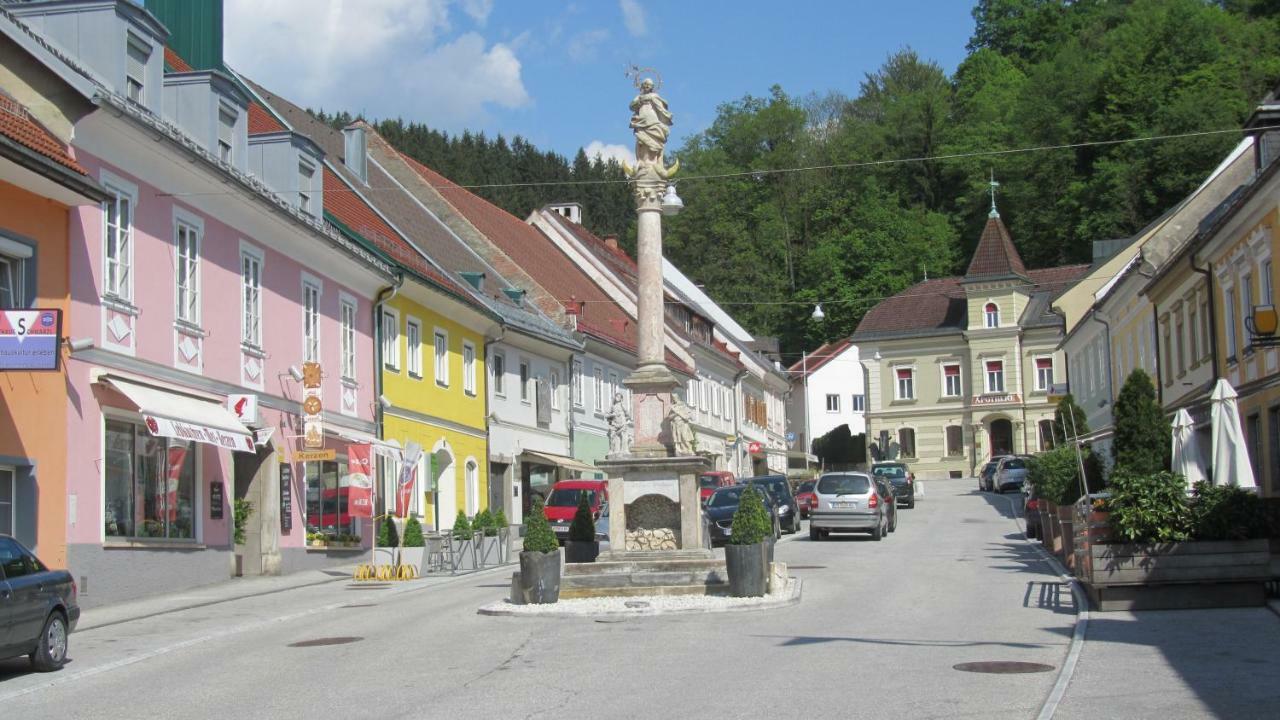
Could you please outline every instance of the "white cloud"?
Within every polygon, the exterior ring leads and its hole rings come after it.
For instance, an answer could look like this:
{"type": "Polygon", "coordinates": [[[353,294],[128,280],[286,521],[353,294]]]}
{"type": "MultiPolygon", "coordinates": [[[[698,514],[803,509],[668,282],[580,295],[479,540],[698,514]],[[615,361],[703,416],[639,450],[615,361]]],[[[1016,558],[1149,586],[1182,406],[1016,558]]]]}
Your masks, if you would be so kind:
{"type": "Polygon", "coordinates": [[[592,159],[599,157],[605,160],[611,159],[635,166],[636,162],[632,149],[620,144],[607,144],[596,139],[583,148],[587,156],[592,159]]]}
{"type": "Polygon", "coordinates": [[[647,21],[645,11],[637,0],[619,0],[620,8],[622,12],[625,25],[629,33],[635,37],[641,37],[647,35],[647,21]]]}
{"type": "Polygon", "coordinates": [[[339,0],[226,0],[226,55],[229,65],[273,91],[305,107],[362,113],[375,118],[402,116],[452,131],[484,120],[488,107],[520,107],[531,101],[522,78],[521,63],[510,45],[488,42],[475,31],[451,38],[450,6],[457,5],[476,22],[483,23],[492,8],[492,0],[362,0],[356,3],[339,0]]]}
{"type": "Polygon", "coordinates": [[[577,62],[585,62],[594,59],[598,49],[609,37],[609,32],[604,29],[596,29],[579,33],[571,38],[567,46],[567,52],[570,58],[577,62]]]}

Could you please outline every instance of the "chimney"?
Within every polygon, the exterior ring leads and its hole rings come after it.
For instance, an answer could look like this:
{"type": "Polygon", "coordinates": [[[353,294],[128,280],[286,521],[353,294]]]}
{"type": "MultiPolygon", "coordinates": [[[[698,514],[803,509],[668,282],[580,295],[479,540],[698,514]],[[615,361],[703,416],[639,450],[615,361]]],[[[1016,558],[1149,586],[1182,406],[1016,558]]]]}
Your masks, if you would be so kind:
{"type": "Polygon", "coordinates": [[[343,128],[344,144],[344,163],[348,169],[356,175],[364,185],[368,186],[367,167],[367,139],[365,126],[360,120],[343,128]]]}
{"type": "Polygon", "coordinates": [[[571,203],[554,203],[547,206],[547,209],[555,213],[576,224],[582,224],[582,213],[583,209],[581,205],[577,203],[569,202],[571,203]]]}
{"type": "Polygon", "coordinates": [[[607,247],[614,251],[618,251],[619,249],[618,239],[617,235],[612,234],[604,236],[604,241],[607,247]]]}
{"type": "Polygon", "coordinates": [[[166,43],[195,70],[224,70],[223,55],[223,0],[147,0],[144,7],[171,32],[166,43]]]}
{"type": "Polygon", "coordinates": [[[1244,125],[1245,132],[1254,136],[1255,169],[1261,171],[1280,155],[1280,86],[1270,92],[1255,109],[1244,125]]]}

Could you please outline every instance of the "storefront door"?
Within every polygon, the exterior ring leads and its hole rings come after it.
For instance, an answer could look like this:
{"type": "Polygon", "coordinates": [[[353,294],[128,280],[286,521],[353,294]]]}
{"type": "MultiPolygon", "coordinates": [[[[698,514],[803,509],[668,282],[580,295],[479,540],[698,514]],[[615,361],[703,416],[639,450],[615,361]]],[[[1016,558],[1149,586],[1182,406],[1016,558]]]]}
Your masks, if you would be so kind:
{"type": "Polygon", "coordinates": [[[1004,419],[992,420],[989,431],[991,452],[991,457],[1013,453],[1013,434],[1011,421],[1004,419]]]}

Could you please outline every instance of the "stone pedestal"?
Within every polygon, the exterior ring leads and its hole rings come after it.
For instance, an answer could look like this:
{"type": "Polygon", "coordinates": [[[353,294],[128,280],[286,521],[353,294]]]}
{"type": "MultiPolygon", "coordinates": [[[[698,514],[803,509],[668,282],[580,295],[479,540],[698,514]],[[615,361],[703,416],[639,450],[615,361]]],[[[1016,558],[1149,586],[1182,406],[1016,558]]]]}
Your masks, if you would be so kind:
{"type": "Polygon", "coordinates": [[[706,458],[694,457],[632,457],[599,461],[598,465],[612,476],[609,482],[610,513],[609,524],[610,549],[608,558],[635,558],[651,555],[658,560],[666,553],[680,551],[681,556],[711,554],[704,547],[703,527],[697,480],[699,474],[711,468],[706,458]]]}
{"type": "Polygon", "coordinates": [[[610,458],[610,462],[638,458],[668,459],[673,452],[672,436],[669,419],[672,407],[672,396],[681,383],[665,366],[639,368],[622,382],[631,391],[632,401],[633,437],[629,455],[618,458],[610,458]]]}

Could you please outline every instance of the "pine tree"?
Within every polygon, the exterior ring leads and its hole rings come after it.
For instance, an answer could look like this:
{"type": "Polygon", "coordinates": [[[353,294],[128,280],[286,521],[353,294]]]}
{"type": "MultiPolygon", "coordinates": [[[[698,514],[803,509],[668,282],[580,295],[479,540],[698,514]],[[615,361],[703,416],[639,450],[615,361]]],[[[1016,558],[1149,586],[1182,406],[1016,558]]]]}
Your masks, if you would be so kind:
{"type": "Polygon", "coordinates": [[[1112,449],[1116,472],[1123,471],[1133,475],[1149,475],[1168,469],[1171,443],[1171,428],[1156,398],[1155,389],[1150,378],[1142,368],[1134,370],[1126,380],[1115,402],[1115,432],[1112,449]]]}
{"type": "Polygon", "coordinates": [[[1055,442],[1066,442],[1070,439],[1087,435],[1090,431],[1085,411],[1076,402],[1072,394],[1068,393],[1059,400],[1055,410],[1053,423],[1054,437],[1055,442]]]}
{"type": "Polygon", "coordinates": [[[395,547],[399,546],[399,538],[396,526],[393,518],[389,517],[384,517],[379,524],[377,543],[378,547],[395,547]]]}
{"type": "Polygon", "coordinates": [[[425,539],[420,521],[415,517],[411,515],[406,522],[403,538],[403,547],[423,547],[425,544],[425,539]]]}
{"type": "Polygon", "coordinates": [[[558,543],[545,516],[543,502],[536,499],[529,515],[525,520],[525,528],[526,532],[523,544],[524,551],[545,553],[556,552],[558,548],[558,543]]]}
{"type": "Polygon", "coordinates": [[[589,492],[580,490],[578,506],[568,532],[569,540],[577,542],[592,542],[595,538],[595,530],[594,521],[589,501],[589,492]]]}

